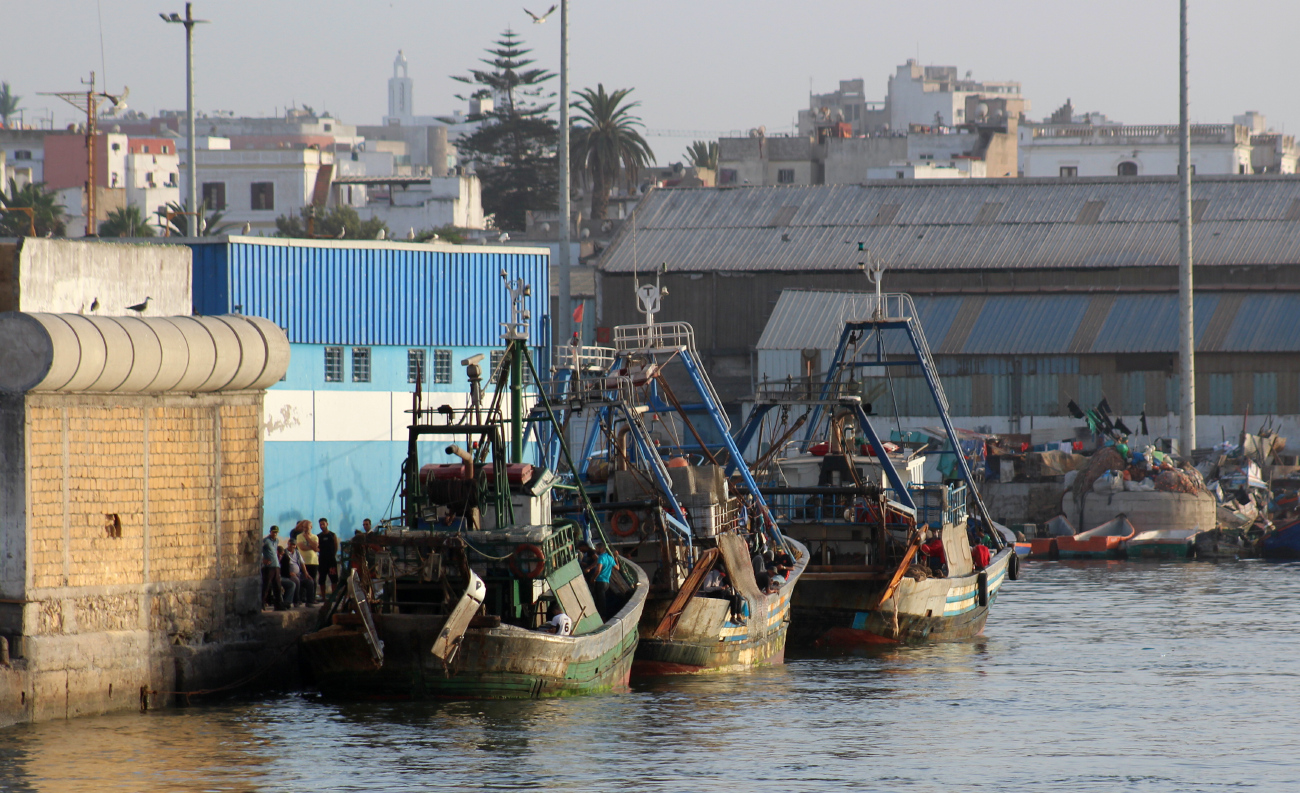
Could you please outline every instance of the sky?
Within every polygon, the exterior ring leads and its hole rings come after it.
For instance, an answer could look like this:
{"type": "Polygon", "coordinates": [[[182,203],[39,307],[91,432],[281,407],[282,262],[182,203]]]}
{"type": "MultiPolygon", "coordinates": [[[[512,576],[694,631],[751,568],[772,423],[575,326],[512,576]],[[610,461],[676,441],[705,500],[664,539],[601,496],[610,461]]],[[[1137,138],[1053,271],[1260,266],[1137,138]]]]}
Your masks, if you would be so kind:
{"type": "MultiPolygon", "coordinates": [[[[868,100],[884,99],[888,76],[909,58],[971,71],[976,80],[1019,80],[1038,120],[1070,98],[1077,112],[1098,111],[1130,125],[1178,122],[1178,0],[987,0],[983,2],[844,0],[775,1],[769,0],[570,0],[570,87],[632,88],[647,129],[686,133],[648,138],[660,164],[681,160],[688,141],[764,125],[770,134],[789,131],[811,91],[832,92],[841,79],[865,78],[868,100]]],[[[200,111],[229,110],[239,115],[271,115],[304,103],[350,124],[379,124],[386,111],[387,82],[398,49],[408,57],[416,115],[444,115],[465,105],[454,96],[467,90],[449,76],[466,73],[507,26],[523,37],[540,67],[559,71],[559,11],[544,24],[534,25],[522,8],[542,13],[553,0],[260,0],[198,0],[194,16],[212,21],[196,28],[196,105],[200,111]]],[[[179,0],[43,0],[0,4],[7,34],[0,50],[0,78],[24,99],[25,119],[52,114],[58,128],[75,120],[75,110],[37,92],[75,90],[92,69],[108,92],[130,86],[129,107],[146,112],[185,108],[184,28],[161,22],[158,12],[185,11],[179,0]]],[[[1190,0],[1191,116],[1195,123],[1227,123],[1246,110],[1259,110],[1277,130],[1300,131],[1300,110],[1287,87],[1295,75],[1292,39],[1300,21],[1300,4],[1292,0],[1190,0]]]]}

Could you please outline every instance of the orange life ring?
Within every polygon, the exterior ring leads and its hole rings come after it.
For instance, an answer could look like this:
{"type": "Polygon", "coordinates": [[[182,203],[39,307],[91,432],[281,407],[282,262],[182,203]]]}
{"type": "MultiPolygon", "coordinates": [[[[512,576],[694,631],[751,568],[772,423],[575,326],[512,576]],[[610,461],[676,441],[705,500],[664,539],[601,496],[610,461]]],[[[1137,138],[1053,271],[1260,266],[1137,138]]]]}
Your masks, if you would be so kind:
{"type": "Polygon", "coordinates": [[[628,509],[623,509],[614,513],[611,518],[610,525],[611,532],[616,536],[625,538],[630,537],[638,533],[640,526],[640,520],[636,513],[628,509]],[[627,525],[626,531],[620,528],[621,525],[627,525]]]}
{"type": "Polygon", "coordinates": [[[509,559],[509,568],[517,577],[525,579],[535,579],[541,577],[545,571],[545,554],[539,546],[525,543],[516,546],[509,559]],[[534,561],[525,569],[522,564],[527,564],[526,557],[531,557],[534,561]]]}

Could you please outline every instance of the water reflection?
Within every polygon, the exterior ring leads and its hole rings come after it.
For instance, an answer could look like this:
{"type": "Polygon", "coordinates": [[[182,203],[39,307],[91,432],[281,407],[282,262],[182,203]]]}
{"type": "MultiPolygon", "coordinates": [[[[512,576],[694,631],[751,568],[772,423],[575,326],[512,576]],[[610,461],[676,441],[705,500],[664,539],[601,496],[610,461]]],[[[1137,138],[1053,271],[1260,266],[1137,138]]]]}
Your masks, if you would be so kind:
{"type": "Polygon", "coordinates": [[[358,703],[329,701],[309,694],[186,710],[52,723],[0,731],[0,789],[44,791],[235,790],[656,790],[981,789],[1186,791],[1249,785],[1268,791],[1298,787],[1295,703],[1299,697],[1296,565],[1062,562],[1026,565],[1027,578],[1003,590],[985,634],[965,642],[879,649],[847,656],[791,656],[788,665],[744,673],[636,682],[629,693],[537,702],[358,703]]]}

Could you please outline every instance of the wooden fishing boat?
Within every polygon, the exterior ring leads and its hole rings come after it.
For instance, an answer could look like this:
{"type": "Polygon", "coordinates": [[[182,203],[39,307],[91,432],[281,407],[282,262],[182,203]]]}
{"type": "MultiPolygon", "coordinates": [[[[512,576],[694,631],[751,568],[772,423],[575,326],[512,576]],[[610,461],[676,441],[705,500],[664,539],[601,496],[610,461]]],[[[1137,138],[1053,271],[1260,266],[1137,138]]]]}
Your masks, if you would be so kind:
{"type": "Polygon", "coordinates": [[[743,450],[758,433],[765,416],[778,407],[784,416],[805,412],[810,418],[795,455],[775,456],[804,421],[771,429],[774,451],[753,463],[765,479],[761,488],[786,533],[808,547],[812,560],[793,595],[790,643],[836,649],[871,644],[968,638],[981,632],[1004,581],[1018,577],[1020,560],[1013,543],[990,519],[975,487],[933,363],[910,296],[877,294],[851,309],[824,383],[768,384],[755,395],[754,408],[739,438],[743,450]],[[866,412],[857,376],[879,374],[894,366],[913,366],[925,376],[942,426],[935,439],[947,446],[932,453],[956,453],[953,478],[937,484],[918,481],[924,458],[883,445],[866,412]],[[928,550],[942,550],[943,565],[927,566],[918,552],[929,538],[928,550]],[[880,343],[858,344],[878,333],[880,343]]]}
{"type": "Polygon", "coordinates": [[[1196,529],[1162,529],[1138,533],[1126,543],[1126,554],[1129,559],[1189,559],[1192,555],[1192,538],[1200,531],[1196,529]]]}
{"type": "Polygon", "coordinates": [[[1056,538],[1060,559],[1115,559],[1124,558],[1126,543],[1137,535],[1137,529],[1123,516],[1119,516],[1093,529],[1071,536],[1063,536],[1056,538]]]}
{"type": "MultiPolygon", "coordinates": [[[[607,691],[626,687],[650,582],[643,570],[631,561],[621,559],[611,577],[609,602],[600,612],[582,571],[575,536],[580,521],[551,514],[555,485],[560,481],[552,467],[524,463],[524,366],[537,382],[520,322],[506,333],[507,347],[494,377],[498,384],[490,405],[481,405],[477,361],[468,371],[474,386],[469,409],[423,408],[417,385],[401,483],[402,513],[375,532],[352,539],[350,574],[324,613],[321,628],[303,638],[302,654],[321,690],[332,695],[393,698],[531,698],[607,691]],[[552,605],[571,619],[572,635],[560,635],[542,630],[552,605]],[[510,396],[508,414],[502,401],[508,381],[510,396]],[[422,455],[455,461],[426,463],[422,455]]],[[[543,394],[528,423],[557,425],[543,394]]],[[[599,535],[600,525],[586,527],[599,535]]]]}
{"type": "Polygon", "coordinates": [[[653,323],[653,311],[647,311],[647,324],[616,326],[613,347],[560,347],[555,358],[561,376],[555,387],[556,403],[581,410],[586,422],[586,441],[577,471],[597,513],[606,517],[612,547],[644,567],[651,581],[632,673],[639,676],[729,671],[783,662],[792,593],[810,559],[805,547],[783,535],[747,468],[732,479],[725,476],[712,446],[705,444],[698,422],[717,440],[716,451],[738,456],[726,417],[695,351],[693,331],[687,323],[653,323]],[[792,563],[779,586],[765,586],[767,564],[781,556],[792,563]],[[685,407],[668,383],[671,361],[682,364],[677,388],[690,384],[685,407]],[[706,586],[715,570],[725,583],[706,586]]]}
{"type": "Polygon", "coordinates": [[[1260,540],[1260,554],[1263,558],[1274,559],[1300,559],[1300,520],[1268,533],[1260,540]]]}

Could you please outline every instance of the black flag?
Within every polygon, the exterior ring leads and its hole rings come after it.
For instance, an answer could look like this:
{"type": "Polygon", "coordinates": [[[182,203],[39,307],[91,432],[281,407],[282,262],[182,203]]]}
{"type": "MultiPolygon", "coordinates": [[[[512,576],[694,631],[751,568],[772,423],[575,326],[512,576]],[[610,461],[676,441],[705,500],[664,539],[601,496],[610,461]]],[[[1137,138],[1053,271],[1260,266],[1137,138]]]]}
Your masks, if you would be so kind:
{"type": "Polygon", "coordinates": [[[1074,400],[1070,400],[1067,405],[1067,407],[1071,414],[1076,419],[1082,419],[1086,417],[1083,411],[1074,400]]]}
{"type": "Polygon", "coordinates": [[[1144,409],[1139,419],[1140,423],[1141,435],[1147,435],[1149,434],[1147,425],[1147,421],[1145,411],[1144,409]]]}

